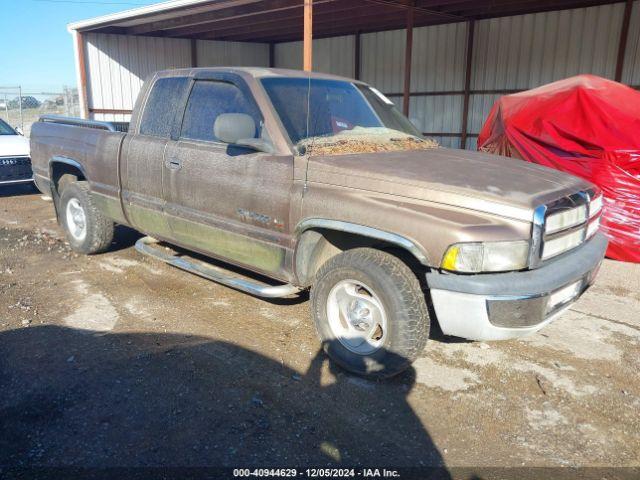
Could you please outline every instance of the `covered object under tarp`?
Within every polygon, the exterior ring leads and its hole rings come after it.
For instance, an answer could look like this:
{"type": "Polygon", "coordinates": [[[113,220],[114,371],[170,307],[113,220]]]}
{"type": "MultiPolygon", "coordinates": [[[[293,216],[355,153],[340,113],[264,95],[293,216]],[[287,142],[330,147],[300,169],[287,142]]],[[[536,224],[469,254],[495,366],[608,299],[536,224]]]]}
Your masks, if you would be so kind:
{"type": "Polygon", "coordinates": [[[479,135],[478,146],[480,150],[521,159],[567,172],[593,182],[603,191],[606,200],[602,220],[603,230],[611,240],[607,254],[611,258],[640,263],[640,92],[616,82],[590,75],[580,75],[534,89],[500,98],[495,104],[479,135]]]}

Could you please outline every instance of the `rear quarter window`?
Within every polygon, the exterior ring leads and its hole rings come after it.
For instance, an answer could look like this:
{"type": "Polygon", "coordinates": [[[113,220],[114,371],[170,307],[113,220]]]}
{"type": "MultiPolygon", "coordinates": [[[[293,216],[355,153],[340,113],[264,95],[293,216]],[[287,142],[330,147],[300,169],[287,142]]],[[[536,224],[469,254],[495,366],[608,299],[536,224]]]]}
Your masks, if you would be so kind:
{"type": "Polygon", "coordinates": [[[182,107],[182,103],[184,99],[184,95],[189,83],[189,79],[185,77],[159,78],[154,84],[145,105],[140,126],[140,134],[164,137],[170,137],[174,122],[177,110],[182,107]]]}

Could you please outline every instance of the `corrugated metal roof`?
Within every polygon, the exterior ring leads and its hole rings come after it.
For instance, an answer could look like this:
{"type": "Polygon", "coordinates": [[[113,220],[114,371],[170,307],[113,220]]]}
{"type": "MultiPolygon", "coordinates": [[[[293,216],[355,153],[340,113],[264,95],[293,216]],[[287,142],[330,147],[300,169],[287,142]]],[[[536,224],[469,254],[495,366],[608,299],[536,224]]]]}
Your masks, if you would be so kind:
{"type": "Polygon", "coordinates": [[[71,23],[67,26],[69,31],[80,30],[99,26],[103,26],[116,23],[122,23],[123,21],[130,20],[141,17],[147,17],[150,15],[164,13],[166,18],[169,16],[174,17],[171,12],[186,7],[196,6],[200,4],[210,4],[212,0],[170,0],[164,2],[127,10],[111,14],[71,23]]]}
{"type": "MultiPolygon", "coordinates": [[[[294,41],[302,38],[303,28],[303,0],[173,0],[70,24],[70,31],[97,31],[133,35],[142,35],[205,39],[211,40],[273,42],[294,41]]],[[[564,9],[614,3],[615,0],[559,0],[539,2],[528,0],[513,0],[498,2],[491,0],[464,1],[456,0],[431,0],[427,3],[418,1],[413,7],[403,0],[314,0],[314,37],[319,38],[353,34],[357,32],[374,32],[398,29],[406,27],[408,9],[413,8],[416,27],[463,22],[467,20],[510,16],[543,11],[554,11],[564,9]]]]}

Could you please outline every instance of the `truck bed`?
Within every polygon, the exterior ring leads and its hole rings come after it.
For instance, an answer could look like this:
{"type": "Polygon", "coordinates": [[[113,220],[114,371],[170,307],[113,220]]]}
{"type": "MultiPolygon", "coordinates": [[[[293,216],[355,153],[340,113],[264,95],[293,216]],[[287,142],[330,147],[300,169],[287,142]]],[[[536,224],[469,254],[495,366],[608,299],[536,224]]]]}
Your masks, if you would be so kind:
{"type": "Polygon", "coordinates": [[[94,193],[118,199],[119,189],[118,165],[121,146],[129,124],[122,122],[105,122],[53,115],[44,115],[32,126],[31,149],[34,177],[38,188],[45,193],[49,193],[51,182],[57,180],[52,177],[51,167],[52,160],[62,160],[67,163],[80,165],[82,170],[94,193]]]}
{"type": "Polygon", "coordinates": [[[90,120],[77,117],[70,117],[58,115],[42,115],[39,120],[40,122],[53,123],[90,128],[127,133],[129,126],[129,122],[113,122],[90,120]]]}

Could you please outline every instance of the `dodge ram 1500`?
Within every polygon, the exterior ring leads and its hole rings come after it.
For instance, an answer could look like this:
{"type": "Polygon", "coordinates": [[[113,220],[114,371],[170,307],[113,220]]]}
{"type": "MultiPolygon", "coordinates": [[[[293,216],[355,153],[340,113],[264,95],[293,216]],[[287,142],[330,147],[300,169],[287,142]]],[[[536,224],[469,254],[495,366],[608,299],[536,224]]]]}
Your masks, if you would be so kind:
{"type": "Polygon", "coordinates": [[[337,363],[359,374],[383,377],[399,373],[424,350],[432,322],[437,322],[445,334],[478,340],[508,339],[534,332],[556,318],[593,283],[608,242],[598,229],[603,197],[592,184],[575,177],[528,163],[477,152],[440,148],[423,137],[386,96],[363,82],[329,75],[262,68],[202,68],[158,72],[144,84],[129,125],[44,115],[32,128],[31,147],[35,180],[40,190],[53,197],[57,215],[73,250],[90,254],[105,251],[111,245],[115,223],[130,226],[150,236],[139,240],[136,248],[171,264],[251,294],[266,297],[288,296],[310,288],[310,309],[325,350],[337,363]],[[155,244],[158,240],[252,272],[247,278],[187,256],[169,253],[155,244]]]}

